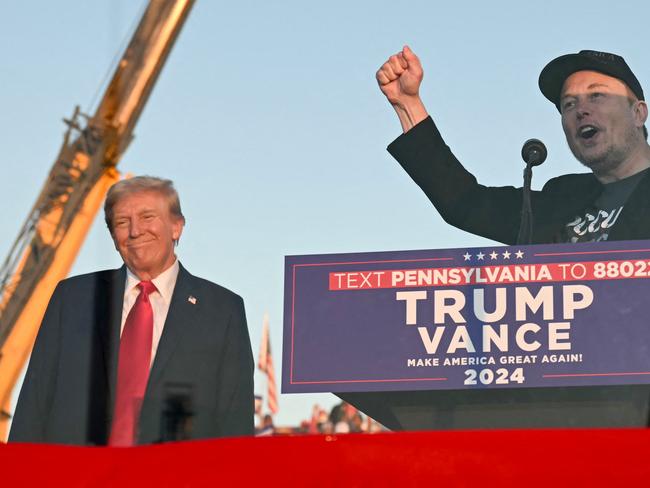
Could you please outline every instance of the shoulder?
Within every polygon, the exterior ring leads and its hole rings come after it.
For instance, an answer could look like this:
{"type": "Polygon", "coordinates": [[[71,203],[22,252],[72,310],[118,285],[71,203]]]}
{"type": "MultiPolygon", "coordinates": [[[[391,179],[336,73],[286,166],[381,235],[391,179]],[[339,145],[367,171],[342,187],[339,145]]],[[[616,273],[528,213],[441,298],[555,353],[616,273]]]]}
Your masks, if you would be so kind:
{"type": "Polygon", "coordinates": [[[194,275],[189,272],[181,265],[178,280],[186,281],[190,288],[204,297],[218,302],[222,304],[226,303],[236,307],[243,307],[243,300],[241,296],[234,292],[223,286],[203,278],[194,275]]]}
{"type": "Polygon", "coordinates": [[[575,192],[584,189],[592,190],[601,186],[596,177],[591,173],[579,173],[577,174],[567,174],[552,178],[544,185],[543,190],[545,192],[556,193],[575,192]]]}
{"type": "Polygon", "coordinates": [[[69,287],[81,286],[100,281],[111,281],[116,279],[125,278],[124,269],[122,266],[122,268],[103,270],[77,275],[61,280],[59,284],[60,286],[69,287]]]}
{"type": "Polygon", "coordinates": [[[69,277],[60,281],[55,289],[54,294],[82,293],[96,293],[97,289],[111,286],[116,283],[119,284],[125,280],[125,272],[123,267],[117,269],[103,270],[69,277]]]}

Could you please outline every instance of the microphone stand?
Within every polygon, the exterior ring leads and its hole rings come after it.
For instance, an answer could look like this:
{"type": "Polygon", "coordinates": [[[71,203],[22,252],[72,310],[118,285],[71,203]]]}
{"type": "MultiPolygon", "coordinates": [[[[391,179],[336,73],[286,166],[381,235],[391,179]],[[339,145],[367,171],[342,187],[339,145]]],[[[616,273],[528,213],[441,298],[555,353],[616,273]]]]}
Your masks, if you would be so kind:
{"type": "Polygon", "coordinates": [[[522,191],[522,205],[519,231],[516,244],[526,245],[531,244],[533,231],[533,215],[531,201],[532,164],[533,158],[530,157],[523,172],[524,185],[522,191]]]}
{"type": "Polygon", "coordinates": [[[532,192],[531,188],[532,174],[532,167],[540,164],[544,162],[547,156],[547,150],[543,143],[537,139],[529,139],[523,144],[521,155],[526,164],[523,175],[524,177],[524,185],[522,191],[522,206],[520,218],[520,226],[516,242],[516,244],[527,245],[531,244],[533,236],[533,215],[531,199],[532,192]]]}

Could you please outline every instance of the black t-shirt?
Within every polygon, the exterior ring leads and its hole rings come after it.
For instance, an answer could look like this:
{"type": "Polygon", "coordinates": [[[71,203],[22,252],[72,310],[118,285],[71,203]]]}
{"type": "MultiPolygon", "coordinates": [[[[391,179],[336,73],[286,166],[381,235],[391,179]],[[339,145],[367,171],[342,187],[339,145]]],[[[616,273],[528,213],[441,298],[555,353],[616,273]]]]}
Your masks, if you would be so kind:
{"type": "Polygon", "coordinates": [[[598,242],[607,240],[612,229],[619,217],[627,200],[639,182],[649,170],[649,168],[624,179],[603,185],[603,190],[594,203],[583,212],[566,224],[564,242],[598,242]]]}

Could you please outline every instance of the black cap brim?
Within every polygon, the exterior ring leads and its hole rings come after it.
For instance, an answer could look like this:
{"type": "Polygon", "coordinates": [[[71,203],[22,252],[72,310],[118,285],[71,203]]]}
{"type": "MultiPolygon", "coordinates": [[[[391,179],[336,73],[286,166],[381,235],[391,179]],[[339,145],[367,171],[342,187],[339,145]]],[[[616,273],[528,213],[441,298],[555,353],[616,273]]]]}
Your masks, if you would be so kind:
{"type": "MultiPolygon", "coordinates": [[[[553,60],[546,65],[540,74],[538,83],[543,95],[555,105],[560,112],[560,100],[563,84],[570,75],[576,72],[586,70],[599,72],[620,79],[629,87],[639,100],[644,100],[644,95],[640,84],[623,59],[617,56],[620,62],[614,63],[609,58],[586,55],[582,53],[563,55],[553,60]]],[[[616,56],[606,53],[598,53],[610,56],[616,56]]]]}

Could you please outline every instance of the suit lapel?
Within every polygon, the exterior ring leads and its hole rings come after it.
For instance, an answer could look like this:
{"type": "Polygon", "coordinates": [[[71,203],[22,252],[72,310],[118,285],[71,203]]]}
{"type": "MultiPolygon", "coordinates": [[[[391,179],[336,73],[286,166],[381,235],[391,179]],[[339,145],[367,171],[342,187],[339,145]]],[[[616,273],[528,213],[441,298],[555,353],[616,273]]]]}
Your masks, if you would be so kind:
{"type": "Polygon", "coordinates": [[[182,337],[190,329],[195,322],[196,306],[187,300],[193,294],[192,283],[192,276],[179,264],[179,272],[161,337],[156,354],[150,375],[148,385],[148,390],[159,381],[165,366],[169,360],[182,337]]]}

